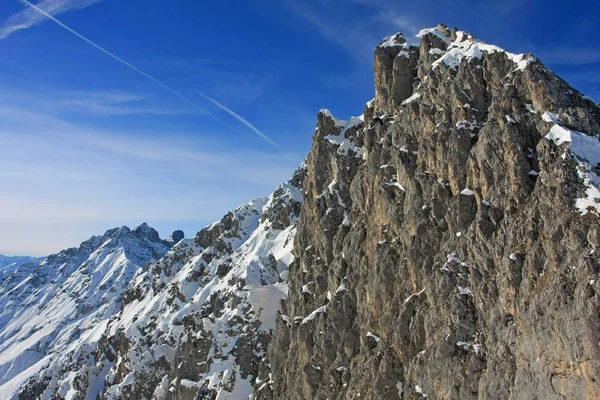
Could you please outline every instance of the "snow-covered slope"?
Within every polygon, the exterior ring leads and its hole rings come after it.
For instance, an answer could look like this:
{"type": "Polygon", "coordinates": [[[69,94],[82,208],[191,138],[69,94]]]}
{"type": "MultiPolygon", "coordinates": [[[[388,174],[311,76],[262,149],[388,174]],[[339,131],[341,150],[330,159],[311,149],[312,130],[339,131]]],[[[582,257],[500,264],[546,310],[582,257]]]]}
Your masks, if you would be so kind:
{"type": "Polygon", "coordinates": [[[279,300],[287,294],[286,278],[288,266],[292,260],[291,252],[302,195],[299,190],[306,170],[302,165],[291,180],[279,186],[271,196],[254,200],[228,213],[219,221],[201,230],[194,240],[183,240],[145,273],[138,276],[129,291],[128,302],[119,317],[106,333],[108,338],[117,338],[118,346],[112,346],[117,356],[107,377],[105,398],[204,398],[241,399],[250,396],[259,373],[259,364],[266,351],[279,300]]]}
{"type": "Polygon", "coordinates": [[[27,263],[38,263],[42,261],[44,257],[18,256],[6,256],[0,254],[0,284],[5,278],[5,277],[11,274],[21,266],[27,263]]]}
{"type": "Polygon", "coordinates": [[[132,231],[125,228],[92,238],[77,249],[71,249],[47,259],[39,268],[18,270],[0,289],[0,304],[5,310],[0,316],[0,325],[7,324],[0,333],[1,396],[10,397],[20,391],[20,398],[84,398],[89,399],[162,398],[247,398],[261,381],[259,367],[274,327],[279,300],[287,295],[287,268],[293,259],[291,253],[302,196],[300,190],[306,171],[303,164],[290,180],[280,185],[270,196],[254,200],[229,212],[220,220],[199,231],[195,239],[183,239],[169,250],[162,242],[146,241],[148,247],[130,244],[132,231]]]}
{"type": "Polygon", "coordinates": [[[0,398],[10,398],[33,376],[45,375],[51,378],[46,383],[64,397],[72,388],[73,383],[66,371],[72,368],[77,359],[95,350],[97,342],[111,318],[120,311],[124,292],[134,276],[138,275],[150,261],[160,258],[173,246],[173,242],[160,239],[157,232],[146,224],[142,224],[134,230],[124,227],[109,230],[102,236],[95,236],[84,242],[77,248],[68,249],[47,258],[39,264],[29,263],[20,267],[0,284],[0,398]]]}

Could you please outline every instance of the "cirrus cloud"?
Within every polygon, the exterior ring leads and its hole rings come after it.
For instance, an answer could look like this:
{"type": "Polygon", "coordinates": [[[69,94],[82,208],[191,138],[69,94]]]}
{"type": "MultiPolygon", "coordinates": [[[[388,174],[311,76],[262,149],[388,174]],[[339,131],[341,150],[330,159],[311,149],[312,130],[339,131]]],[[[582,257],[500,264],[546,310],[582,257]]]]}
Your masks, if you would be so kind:
{"type": "MultiPolygon", "coordinates": [[[[20,30],[26,29],[48,20],[46,16],[29,7],[14,14],[0,24],[0,40],[3,39],[20,30]]],[[[73,9],[83,9],[104,0],[42,0],[36,4],[36,7],[52,15],[59,15],[73,9]]]]}

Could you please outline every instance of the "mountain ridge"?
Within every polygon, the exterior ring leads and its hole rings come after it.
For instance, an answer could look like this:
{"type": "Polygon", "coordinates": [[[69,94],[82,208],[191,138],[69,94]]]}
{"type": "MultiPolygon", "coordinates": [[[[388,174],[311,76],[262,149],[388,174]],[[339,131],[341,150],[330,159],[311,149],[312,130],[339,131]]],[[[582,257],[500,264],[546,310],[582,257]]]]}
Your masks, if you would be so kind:
{"type": "MultiPolygon", "coordinates": [[[[38,398],[82,396],[86,398],[140,398],[201,390],[209,395],[227,396],[229,392],[247,397],[252,393],[254,380],[274,322],[278,300],[286,295],[286,268],[293,258],[290,252],[301,195],[300,191],[305,169],[301,165],[289,181],[283,183],[269,196],[257,199],[228,212],[221,220],[207,226],[192,239],[183,239],[183,232],[177,231],[166,241],[159,240],[156,232],[145,224],[133,230],[126,227],[111,229],[102,236],[94,236],[77,248],[68,249],[50,257],[41,264],[51,266],[62,275],[68,276],[96,265],[111,269],[125,257],[135,266],[115,294],[120,300],[108,310],[102,301],[90,304],[87,300],[75,308],[87,317],[76,325],[78,331],[74,343],[65,347],[49,346],[41,352],[50,354],[33,365],[37,371],[24,370],[21,378],[4,374],[6,382],[0,390],[22,398],[38,398]],[[109,259],[113,249],[119,249],[134,238],[146,241],[145,252],[132,245],[109,259]],[[201,365],[186,352],[191,345],[207,349],[198,355],[206,360],[201,365]],[[154,252],[156,245],[161,249],[169,240],[177,242],[166,251],[154,252]],[[206,375],[205,385],[189,379],[206,375]],[[85,324],[88,315],[95,316],[93,327],[85,324]],[[94,255],[102,251],[108,262],[94,255]],[[197,336],[196,329],[202,329],[204,336],[197,336]]],[[[5,293],[33,281],[38,275],[39,286],[52,282],[51,278],[24,268],[21,275],[15,273],[11,287],[0,288],[0,301],[7,299],[5,293]]],[[[89,292],[96,300],[104,298],[94,292],[100,286],[87,283],[66,294],[89,292]]],[[[29,291],[49,293],[30,284],[29,291]]],[[[2,358],[4,344],[0,341],[0,363],[2,358]]],[[[21,296],[28,296],[29,292],[21,290],[21,296]]],[[[61,285],[61,278],[53,282],[61,285]]]]}
{"type": "MultiPolygon", "coordinates": [[[[146,225],[134,229],[116,228],[75,248],[63,251],[47,262],[66,276],[82,271],[67,289],[62,308],[69,308],[68,294],[82,300],[70,309],[84,316],[49,343],[35,346],[37,371],[25,370],[21,381],[12,380],[3,357],[6,339],[19,329],[43,326],[16,321],[3,312],[12,329],[0,331],[0,372],[6,382],[12,383],[10,395],[22,398],[187,399],[421,398],[452,399],[590,399],[600,397],[597,329],[600,273],[596,252],[600,244],[598,179],[600,112],[596,104],[564,82],[530,54],[515,54],[482,42],[466,32],[441,26],[421,31],[415,39],[399,33],[386,38],[375,48],[375,97],[365,105],[362,115],[344,122],[325,109],[319,111],[310,153],[289,181],[280,184],[272,194],[235,208],[188,240],[178,233],[165,242],[146,225]],[[113,271],[116,301],[90,275],[95,271],[113,271]],[[145,246],[116,254],[106,250],[128,244],[134,237],[145,246]],[[126,258],[129,268],[115,269],[126,258]]],[[[0,304],[10,312],[16,298],[26,309],[47,304],[50,276],[26,267],[12,280],[0,284],[0,304]],[[20,285],[26,286],[19,296],[5,296],[20,285]]]]}
{"type": "Polygon", "coordinates": [[[531,55],[517,55],[478,41],[471,34],[442,26],[421,31],[419,41],[399,34],[385,38],[375,51],[375,98],[367,103],[358,123],[340,122],[325,109],[320,113],[307,163],[308,171],[294,248],[295,260],[290,266],[288,298],[282,302],[268,357],[270,380],[255,392],[255,399],[349,398],[524,399],[591,399],[600,397],[598,352],[597,277],[600,267],[595,255],[599,244],[597,156],[599,152],[600,112],[596,104],[563,81],[531,55]]]}
{"type": "Polygon", "coordinates": [[[20,256],[9,256],[0,254],[0,282],[2,282],[7,276],[11,274],[17,269],[21,266],[28,263],[33,263],[40,262],[46,257],[20,256]]]}
{"type": "Polygon", "coordinates": [[[94,321],[118,308],[120,292],[126,287],[137,269],[142,269],[152,259],[161,257],[174,243],[160,240],[155,230],[143,224],[132,231],[127,226],[107,230],[103,236],[93,236],[78,247],[67,249],[46,258],[38,264],[30,263],[22,266],[0,284],[0,303],[2,310],[0,314],[0,372],[0,392],[14,390],[25,382],[13,380],[26,371],[44,361],[49,362],[61,357],[61,352],[68,352],[69,341],[76,340],[82,334],[78,331],[94,331],[94,321]]]}

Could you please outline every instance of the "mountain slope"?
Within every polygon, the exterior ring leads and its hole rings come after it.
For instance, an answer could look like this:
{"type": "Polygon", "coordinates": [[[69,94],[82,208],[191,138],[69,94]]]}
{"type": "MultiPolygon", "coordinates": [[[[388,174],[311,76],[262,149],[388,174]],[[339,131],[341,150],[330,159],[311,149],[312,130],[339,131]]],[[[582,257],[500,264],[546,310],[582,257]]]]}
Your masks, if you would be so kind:
{"type": "Polygon", "coordinates": [[[363,115],[344,121],[321,109],[309,156],[289,180],[268,196],[244,204],[198,232],[195,239],[163,241],[149,227],[113,230],[35,265],[25,264],[0,285],[0,395],[25,399],[256,399],[416,399],[587,399],[600,398],[598,264],[600,192],[598,188],[600,108],[529,55],[517,55],[477,40],[472,35],[440,25],[411,39],[399,34],[386,38],[375,50],[375,98],[366,104],[363,115]]]}
{"type": "MultiPolygon", "coordinates": [[[[34,360],[39,371],[27,371],[28,382],[16,377],[5,385],[23,384],[18,394],[21,399],[79,398],[94,399],[98,396],[109,399],[176,398],[219,398],[247,398],[253,391],[274,323],[278,302],[287,295],[287,267],[293,259],[291,252],[302,195],[300,191],[307,167],[301,165],[290,180],[282,184],[269,196],[252,201],[229,212],[219,221],[199,231],[195,239],[182,239],[167,252],[167,247],[145,257],[130,252],[129,258],[138,260],[110,282],[119,285],[114,302],[104,302],[95,279],[84,281],[78,277],[79,287],[61,285],[59,292],[71,297],[80,292],[93,293],[94,306],[85,308],[90,315],[67,326],[73,328],[60,335],[65,342],[51,348],[48,354],[62,353],[53,358],[43,357],[48,346],[34,360]]],[[[72,264],[89,271],[89,260],[102,258],[104,266],[118,267],[123,255],[114,251],[94,256],[105,247],[106,237],[116,235],[110,230],[104,238],[92,238],[76,250],[70,250],[69,258],[77,259],[72,264]]],[[[37,278],[27,270],[20,275],[16,272],[12,288],[17,289],[39,280],[46,283],[50,277],[37,278]]],[[[56,279],[70,281],[64,273],[66,267],[63,263],[56,279]]],[[[25,321],[15,320],[12,325],[29,329],[25,321]]],[[[36,307],[45,300],[34,298],[27,302],[36,307]]],[[[38,291],[32,288],[26,290],[48,293],[57,285],[38,291]]],[[[45,306],[42,317],[48,320],[49,314],[45,306]]],[[[102,270],[105,282],[110,274],[102,270]]]]}
{"type": "Polygon", "coordinates": [[[29,263],[38,263],[42,261],[44,257],[18,256],[6,256],[0,254],[0,283],[9,275],[13,273],[17,269],[24,264],[29,263]]]}
{"type": "Polygon", "coordinates": [[[598,274],[599,216],[600,108],[529,55],[517,55],[479,41],[467,33],[441,26],[421,31],[416,39],[399,34],[385,39],[375,51],[375,99],[365,106],[364,114],[347,122],[335,119],[328,110],[321,110],[307,163],[308,172],[294,246],[295,261],[289,267],[289,298],[283,302],[264,366],[270,365],[271,379],[255,392],[255,399],[415,399],[600,399],[600,371],[598,274]]]}
{"type": "Polygon", "coordinates": [[[22,266],[0,284],[0,397],[9,398],[33,375],[40,373],[52,377],[50,385],[64,384],[54,373],[71,369],[75,360],[85,356],[92,351],[109,320],[121,307],[123,293],[133,278],[152,260],[162,257],[174,243],[161,240],[155,230],[144,224],[132,231],[126,227],[109,230],[102,236],[94,236],[76,248],[72,248],[48,257],[38,265],[30,263],[22,266]]]}
{"type": "Polygon", "coordinates": [[[258,366],[266,350],[270,331],[274,326],[277,304],[287,293],[285,282],[287,267],[293,258],[291,252],[301,197],[300,189],[306,168],[300,167],[291,180],[279,186],[271,196],[255,200],[226,214],[223,219],[201,230],[194,240],[183,241],[144,274],[137,277],[130,290],[131,296],[118,320],[110,327],[109,338],[118,336],[119,346],[127,351],[117,351],[117,361],[109,374],[104,398],[163,398],[194,399],[199,392],[201,398],[246,398],[252,393],[254,381],[259,375],[258,366]]]}

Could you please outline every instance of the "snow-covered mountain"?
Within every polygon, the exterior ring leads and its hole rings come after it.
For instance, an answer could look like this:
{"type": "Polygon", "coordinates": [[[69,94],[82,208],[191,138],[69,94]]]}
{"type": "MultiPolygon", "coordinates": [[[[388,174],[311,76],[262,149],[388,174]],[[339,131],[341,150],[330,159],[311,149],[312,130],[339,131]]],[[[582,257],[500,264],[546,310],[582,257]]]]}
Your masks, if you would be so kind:
{"type": "Polygon", "coordinates": [[[279,300],[287,295],[287,268],[293,259],[291,252],[302,196],[300,190],[306,171],[303,164],[290,180],[280,185],[270,196],[254,200],[229,212],[220,220],[200,230],[194,239],[183,239],[181,234],[164,242],[153,229],[144,224],[133,231],[125,227],[108,231],[103,236],[93,237],[79,246],[49,257],[37,266],[30,264],[21,267],[0,285],[0,398],[48,399],[145,398],[194,398],[198,392],[207,398],[247,398],[260,380],[259,365],[266,352],[279,300]]]}
{"type": "MultiPolygon", "coordinates": [[[[0,284],[0,398],[11,398],[33,375],[40,374],[65,373],[74,366],[73,361],[94,350],[107,322],[121,310],[125,290],[135,276],[143,272],[149,262],[161,258],[183,235],[177,231],[170,240],[161,240],[157,232],[145,223],[133,230],[125,227],[111,229],[101,236],[95,236],[84,242],[77,248],[72,248],[50,256],[38,264],[28,263],[21,266],[0,284]]],[[[48,384],[53,385],[61,379],[57,374],[52,376],[48,384]]]]}
{"type": "Polygon", "coordinates": [[[2,282],[6,276],[10,275],[22,265],[28,263],[38,263],[42,261],[44,257],[18,256],[8,256],[0,254],[0,282],[2,282]]]}
{"type": "Polygon", "coordinates": [[[472,399],[600,399],[600,368],[598,363],[600,208],[599,154],[600,108],[529,55],[517,55],[477,40],[471,34],[443,26],[422,30],[415,39],[399,34],[385,38],[375,50],[375,98],[366,104],[363,115],[344,121],[321,109],[309,156],[290,179],[269,195],[240,206],[187,240],[178,232],[164,242],[149,226],[114,229],[36,264],[25,264],[0,283],[0,399],[295,399],[318,398],[414,399],[425,398],[472,399]]]}
{"type": "Polygon", "coordinates": [[[293,259],[291,253],[302,196],[299,190],[306,172],[303,165],[296,172],[291,180],[281,185],[268,197],[257,199],[228,212],[221,220],[201,230],[193,240],[184,240],[144,273],[137,276],[130,288],[123,311],[106,332],[107,340],[114,343],[107,352],[115,351],[116,359],[98,361],[112,366],[107,375],[104,398],[193,398],[197,398],[245,399],[252,394],[254,384],[260,381],[259,365],[266,352],[279,301],[287,295],[287,268],[293,259]]]}

